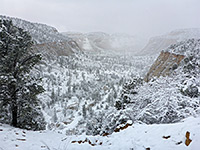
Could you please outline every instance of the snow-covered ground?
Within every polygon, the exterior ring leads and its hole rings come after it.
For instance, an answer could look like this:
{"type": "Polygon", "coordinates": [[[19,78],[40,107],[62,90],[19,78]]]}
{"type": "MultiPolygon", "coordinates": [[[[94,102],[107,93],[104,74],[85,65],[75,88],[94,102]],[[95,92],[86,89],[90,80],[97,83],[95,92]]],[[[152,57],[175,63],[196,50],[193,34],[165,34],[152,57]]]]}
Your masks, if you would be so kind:
{"type": "Polygon", "coordinates": [[[84,135],[76,136],[67,136],[63,134],[53,131],[29,131],[11,127],[7,125],[1,124],[0,127],[0,150],[56,150],[108,150],[106,149],[115,150],[144,150],[148,148],[152,150],[199,150],[200,144],[200,117],[195,118],[191,117],[186,119],[179,123],[171,124],[148,125],[144,124],[135,124],[122,131],[111,135],[105,136],[88,136],[84,135]],[[185,136],[187,131],[191,133],[189,138],[193,141],[187,147],[185,144],[186,137],[185,136]],[[72,144],[72,141],[82,141],[88,140],[87,142],[79,144],[78,142],[72,144]]]}

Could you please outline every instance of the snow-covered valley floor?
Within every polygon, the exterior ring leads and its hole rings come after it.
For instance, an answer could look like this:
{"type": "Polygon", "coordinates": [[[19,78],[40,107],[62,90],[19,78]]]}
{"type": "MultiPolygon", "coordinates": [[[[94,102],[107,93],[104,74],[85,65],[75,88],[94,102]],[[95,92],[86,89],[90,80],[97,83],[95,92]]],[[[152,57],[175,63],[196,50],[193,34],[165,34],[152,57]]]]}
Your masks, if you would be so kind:
{"type": "Polygon", "coordinates": [[[0,127],[0,150],[63,150],[108,150],[106,149],[115,150],[144,150],[150,148],[150,150],[200,150],[200,117],[195,118],[191,117],[186,119],[179,123],[171,124],[150,125],[140,124],[134,124],[126,129],[108,136],[88,136],[84,135],[78,136],[67,136],[63,134],[53,131],[29,131],[15,128],[7,125],[1,124],[0,127]],[[191,133],[189,137],[192,141],[187,147],[185,144],[186,137],[185,136],[187,131],[191,133]],[[74,143],[71,141],[88,141],[80,144],[78,142],[74,143]]]}

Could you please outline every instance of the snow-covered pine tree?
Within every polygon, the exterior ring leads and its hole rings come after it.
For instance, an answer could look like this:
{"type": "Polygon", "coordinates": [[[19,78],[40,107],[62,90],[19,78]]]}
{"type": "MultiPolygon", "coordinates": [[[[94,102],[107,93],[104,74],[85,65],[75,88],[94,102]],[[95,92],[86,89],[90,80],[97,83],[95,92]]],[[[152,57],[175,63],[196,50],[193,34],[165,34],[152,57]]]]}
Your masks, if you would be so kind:
{"type": "Polygon", "coordinates": [[[39,79],[31,75],[30,75],[33,68],[36,64],[40,62],[41,58],[41,54],[34,54],[31,48],[33,43],[30,35],[22,29],[17,27],[12,24],[12,21],[8,20],[3,20],[3,18],[0,22],[0,105],[0,109],[2,109],[0,114],[4,114],[6,114],[2,112],[7,109],[9,113],[6,117],[0,115],[0,121],[5,123],[9,123],[14,126],[17,127],[36,130],[44,129],[45,123],[41,112],[39,107],[39,101],[37,98],[38,94],[44,91],[43,87],[38,84],[39,79]]]}

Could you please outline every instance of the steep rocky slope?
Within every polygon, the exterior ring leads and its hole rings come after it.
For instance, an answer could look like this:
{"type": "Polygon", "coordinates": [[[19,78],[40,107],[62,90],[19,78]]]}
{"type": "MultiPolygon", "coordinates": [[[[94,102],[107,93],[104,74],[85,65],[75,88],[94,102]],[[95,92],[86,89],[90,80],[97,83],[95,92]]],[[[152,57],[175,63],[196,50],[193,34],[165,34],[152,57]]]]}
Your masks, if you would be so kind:
{"type": "Polygon", "coordinates": [[[173,70],[177,69],[177,68],[180,63],[185,57],[184,55],[178,54],[177,55],[172,53],[162,51],[158,58],[157,59],[151,67],[149,71],[145,77],[144,79],[146,82],[150,81],[153,77],[157,77],[170,75],[170,74],[173,70]]]}
{"type": "MultiPolygon", "coordinates": [[[[199,66],[199,52],[200,54],[199,47],[199,40],[196,40],[192,39],[185,42],[184,41],[177,44],[172,45],[169,47],[164,51],[162,51],[157,59],[151,67],[144,80],[147,82],[151,80],[154,77],[166,76],[172,74],[175,69],[177,69],[183,59],[185,59],[184,60],[181,65],[183,65],[183,63],[187,64],[189,61],[189,66],[184,66],[184,68],[187,68],[192,70],[194,68],[198,68],[199,66]],[[196,65],[195,67],[194,63],[195,61],[196,65]]],[[[196,69],[197,73],[199,73],[198,69],[197,71],[196,69]]]]}
{"type": "Polygon", "coordinates": [[[9,20],[13,20],[12,21],[14,25],[23,29],[26,31],[28,31],[30,35],[31,35],[33,39],[37,44],[53,42],[58,41],[68,40],[69,38],[66,37],[59,33],[56,28],[43,24],[39,23],[33,23],[22,19],[16,18],[5,16],[0,15],[0,18],[9,20]]]}
{"type": "Polygon", "coordinates": [[[59,56],[63,54],[64,56],[73,54],[74,53],[79,52],[81,51],[79,47],[76,43],[75,41],[74,41],[70,38],[59,33],[56,28],[49,26],[48,26],[44,24],[28,22],[28,21],[17,18],[14,18],[0,15],[0,19],[3,19],[12,20],[12,21],[14,25],[23,29],[28,32],[31,36],[34,42],[34,49],[37,49],[37,51],[43,54],[48,55],[46,54],[53,56],[56,54],[56,56],[59,56]]]}
{"type": "Polygon", "coordinates": [[[148,44],[143,48],[139,54],[140,55],[151,55],[161,53],[159,52],[165,49],[172,44],[174,44],[181,41],[193,38],[196,39],[200,38],[200,30],[199,28],[195,28],[193,29],[186,29],[176,30],[161,36],[153,37],[149,40],[148,44]]]}
{"type": "Polygon", "coordinates": [[[69,41],[52,42],[48,43],[37,44],[32,47],[36,52],[41,53],[42,53],[44,57],[45,55],[45,58],[50,57],[53,59],[54,57],[56,60],[56,57],[61,56],[69,56],[75,53],[78,53],[82,51],[80,49],[76,42],[71,40],[72,41],[67,40],[69,41]]]}

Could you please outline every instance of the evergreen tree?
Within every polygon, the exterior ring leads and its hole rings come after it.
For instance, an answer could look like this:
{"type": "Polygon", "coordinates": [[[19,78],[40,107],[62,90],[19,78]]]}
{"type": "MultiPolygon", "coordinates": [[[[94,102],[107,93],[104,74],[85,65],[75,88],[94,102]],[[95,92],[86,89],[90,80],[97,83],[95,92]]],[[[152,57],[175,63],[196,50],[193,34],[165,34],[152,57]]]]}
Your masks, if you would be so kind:
{"type": "Polygon", "coordinates": [[[45,125],[44,120],[41,114],[39,106],[39,101],[37,98],[38,94],[44,91],[43,87],[38,84],[39,79],[31,75],[30,75],[33,68],[41,59],[41,55],[33,53],[31,47],[33,43],[30,35],[22,29],[17,27],[12,24],[12,21],[8,20],[0,20],[0,104],[0,108],[8,108],[6,110],[10,110],[10,113],[6,116],[8,116],[6,121],[3,117],[5,116],[0,116],[2,121],[7,123],[11,123],[12,126],[36,130],[40,129],[44,129],[45,125]]]}
{"type": "Polygon", "coordinates": [[[82,107],[82,113],[84,118],[85,118],[87,113],[86,110],[85,103],[82,107]]]}
{"type": "Polygon", "coordinates": [[[52,119],[55,124],[58,120],[56,109],[54,107],[54,113],[52,119]]]}

